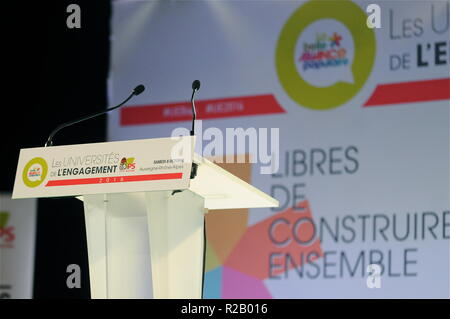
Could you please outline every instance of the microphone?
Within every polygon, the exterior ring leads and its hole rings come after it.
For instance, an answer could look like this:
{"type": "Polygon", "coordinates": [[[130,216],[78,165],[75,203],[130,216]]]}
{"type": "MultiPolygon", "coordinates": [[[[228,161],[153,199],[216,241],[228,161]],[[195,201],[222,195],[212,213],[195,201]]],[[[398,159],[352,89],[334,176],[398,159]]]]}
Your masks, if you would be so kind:
{"type": "Polygon", "coordinates": [[[143,86],[142,84],[135,87],[130,95],[122,102],[116,106],[109,108],[105,110],[90,114],[71,121],[63,123],[56,127],[51,133],[48,138],[46,144],[45,142],[45,147],[54,145],[53,144],[53,138],[57,132],[64,128],[78,123],[101,115],[109,112],[120,107],[130,100],[133,96],[136,96],[142,93],[145,89],[144,84],[143,86]]]}
{"type": "Polygon", "coordinates": [[[192,128],[189,135],[194,136],[194,132],[196,116],[196,111],[194,98],[195,94],[200,88],[200,82],[199,80],[195,80],[192,84],[192,91],[191,102],[193,118],[192,121],[192,128]]]}

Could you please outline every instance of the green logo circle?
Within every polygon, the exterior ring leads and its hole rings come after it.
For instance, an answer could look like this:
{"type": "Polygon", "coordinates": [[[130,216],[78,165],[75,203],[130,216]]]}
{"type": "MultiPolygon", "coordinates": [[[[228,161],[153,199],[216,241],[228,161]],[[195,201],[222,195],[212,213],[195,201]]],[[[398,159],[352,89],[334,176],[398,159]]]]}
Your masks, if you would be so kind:
{"type": "Polygon", "coordinates": [[[43,158],[37,157],[29,161],[24,168],[22,174],[22,178],[25,185],[32,188],[38,186],[45,180],[48,170],[48,166],[46,162],[43,158]]]}
{"type": "Polygon", "coordinates": [[[310,1],[298,8],[289,18],[281,31],[276,48],[276,70],[281,84],[288,95],[301,106],[316,110],[326,110],[340,106],[352,98],[363,86],[370,74],[374,63],[376,47],[374,31],[366,26],[367,15],[355,4],[347,0],[339,1],[310,1]],[[345,26],[353,36],[354,51],[353,62],[350,67],[353,77],[353,83],[339,81],[331,85],[324,87],[315,86],[304,80],[297,70],[295,53],[297,41],[305,29],[314,22],[323,19],[333,19],[345,26]]]}

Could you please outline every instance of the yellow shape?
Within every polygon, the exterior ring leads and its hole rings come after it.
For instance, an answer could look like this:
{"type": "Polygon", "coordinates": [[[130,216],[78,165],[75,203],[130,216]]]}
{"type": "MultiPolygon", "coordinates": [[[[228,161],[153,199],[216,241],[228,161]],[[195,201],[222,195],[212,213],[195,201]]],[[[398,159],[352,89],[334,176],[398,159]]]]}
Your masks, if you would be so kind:
{"type": "Polygon", "coordinates": [[[221,264],[221,263],[211,246],[207,241],[206,251],[205,270],[205,272],[209,271],[222,265],[221,264]]]}

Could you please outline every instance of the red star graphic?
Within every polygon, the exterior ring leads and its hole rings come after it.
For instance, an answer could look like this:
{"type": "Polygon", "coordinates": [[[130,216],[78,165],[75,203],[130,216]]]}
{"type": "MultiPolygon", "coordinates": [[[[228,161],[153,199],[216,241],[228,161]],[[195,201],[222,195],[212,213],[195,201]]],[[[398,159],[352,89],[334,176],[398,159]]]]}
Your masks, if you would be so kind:
{"type": "Polygon", "coordinates": [[[342,40],[342,36],[338,35],[335,31],[330,39],[331,43],[332,41],[332,46],[335,45],[340,46],[340,41],[342,40]]]}

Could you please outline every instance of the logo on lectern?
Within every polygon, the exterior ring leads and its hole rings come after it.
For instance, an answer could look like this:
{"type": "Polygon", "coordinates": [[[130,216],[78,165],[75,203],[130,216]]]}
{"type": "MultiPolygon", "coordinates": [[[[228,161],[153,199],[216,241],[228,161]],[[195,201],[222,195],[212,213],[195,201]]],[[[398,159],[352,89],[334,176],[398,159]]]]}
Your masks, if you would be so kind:
{"type": "Polygon", "coordinates": [[[128,157],[130,158],[123,157],[120,163],[119,168],[122,171],[134,171],[136,167],[135,158],[133,157],[128,157]]]}
{"type": "Polygon", "coordinates": [[[40,157],[36,157],[29,161],[25,166],[22,173],[22,178],[25,185],[32,188],[39,186],[45,179],[48,171],[48,166],[45,160],[40,157]]]}

